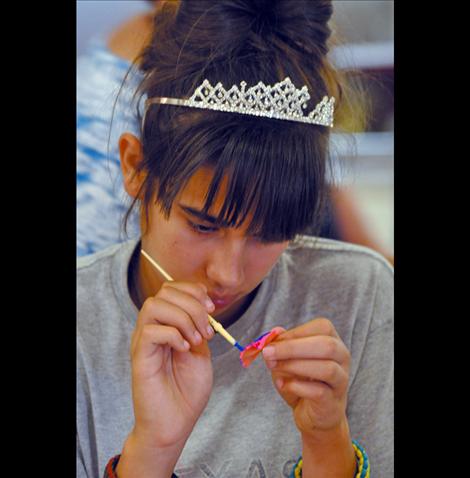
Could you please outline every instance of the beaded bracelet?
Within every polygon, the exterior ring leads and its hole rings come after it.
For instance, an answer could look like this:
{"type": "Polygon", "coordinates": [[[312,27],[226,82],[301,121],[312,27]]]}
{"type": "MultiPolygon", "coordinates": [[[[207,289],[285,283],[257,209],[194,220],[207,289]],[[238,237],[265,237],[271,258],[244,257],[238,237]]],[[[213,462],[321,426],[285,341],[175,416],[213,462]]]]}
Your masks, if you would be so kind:
{"type": "MultiPolygon", "coordinates": [[[[368,457],[365,450],[356,440],[352,440],[352,444],[356,455],[356,462],[357,464],[355,473],[354,478],[370,478],[370,465],[368,457]]],[[[302,457],[300,457],[294,466],[289,478],[302,478],[302,466],[303,464],[302,457]]]]}
{"type": "Polygon", "coordinates": [[[356,440],[352,440],[352,444],[356,454],[357,465],[358,469],[355,478],[370,478],[370,465],[368,457],[365,450],[356,440]]]}
{"type": "Polygon", "coordinates": [[[117,455],[110,459],[105,469],[103,476],[103,478],[117,478],[117,475],[115,471],[116,468],[120,457],[120,455],[117,455]]]}
{"type": "Polygon", "coordinates": [[[302,476],[302,466],[303,462],[302,461],[302,457],[300,457],[294,466],[294,467],[289,478],[301,478],[302,476]]]}
{"type": "MultiPolygon", "coordinates": [[[[119,454],[110,459],[105,469],[104,473],[103,478],[118,478],[118,477],[115,470],[119,461],[121,455],[119,454]]],[[[171,478],[178,478],[176,474],[172,473],[172,474],[171,478]]]]}

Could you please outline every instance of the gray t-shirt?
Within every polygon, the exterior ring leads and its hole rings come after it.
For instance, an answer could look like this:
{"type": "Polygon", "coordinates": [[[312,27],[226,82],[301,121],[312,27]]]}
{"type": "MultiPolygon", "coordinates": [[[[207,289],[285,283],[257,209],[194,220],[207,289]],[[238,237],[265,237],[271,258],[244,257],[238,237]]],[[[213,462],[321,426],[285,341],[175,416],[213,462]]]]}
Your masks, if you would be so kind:
{"type": "MultiPolygon", "coordinates": [[[[393,270],[383,257],[367,248],[330,240],[298,236],[283,253],[262,283],[248,310],[227,330],[244,346],[278,324],[289,329],[318,317],[329,318],[351,353],[350,378],[347,413],[352,437],[365,447],[370,459],[373,478],[393,477],[393,270]]],[[[77,477],[101,478],[109,458],[120,453],[134,422],[131,392],[130,340],[138,312],[129,295],[127,280],[129,261],[139,241],[133,240],[77,260],[77,477]]],[[[247,370],[241,367],[236,349],[217,335],[210,343],[214,373],[214,385],[210,400],[194,429],[175,468],[175,473],[181,478],[287,478],[301,452],[301,439],[290,408],[277,393],[263,359],[259,357],[247,370]]]]}

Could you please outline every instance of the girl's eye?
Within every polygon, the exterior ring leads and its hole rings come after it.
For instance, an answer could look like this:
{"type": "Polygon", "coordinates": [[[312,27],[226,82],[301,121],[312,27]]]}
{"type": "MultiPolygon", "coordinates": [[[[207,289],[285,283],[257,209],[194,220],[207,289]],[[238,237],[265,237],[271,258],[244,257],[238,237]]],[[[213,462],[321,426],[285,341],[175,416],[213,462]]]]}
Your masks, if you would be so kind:
{"type": "Polygon", "coordinates": [[[218,230],[217,228],[205,226],[200,224],[196,224],[189,221],[188,222],[189,226],[195,231],[200,234],[208,234],[214,232],[218,230]]]}

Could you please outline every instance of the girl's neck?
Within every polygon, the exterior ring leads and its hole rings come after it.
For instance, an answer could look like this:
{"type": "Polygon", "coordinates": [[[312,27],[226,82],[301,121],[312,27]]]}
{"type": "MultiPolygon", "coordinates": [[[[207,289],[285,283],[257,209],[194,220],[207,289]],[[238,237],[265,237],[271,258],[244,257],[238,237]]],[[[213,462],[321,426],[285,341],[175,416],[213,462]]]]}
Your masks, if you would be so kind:
{"type": "Polygon", "coordinates": [[[163,281],[159,284],[148,284],[145,278],[149,271],[142,270],[148,267],[148,263],[144,261],[140,253],[140,243],[134,253],[130,261],[128,271],[128,287],[130,296],[139,311],[140,310],[146,298],[155,294],[162,285],[163,281]]]}

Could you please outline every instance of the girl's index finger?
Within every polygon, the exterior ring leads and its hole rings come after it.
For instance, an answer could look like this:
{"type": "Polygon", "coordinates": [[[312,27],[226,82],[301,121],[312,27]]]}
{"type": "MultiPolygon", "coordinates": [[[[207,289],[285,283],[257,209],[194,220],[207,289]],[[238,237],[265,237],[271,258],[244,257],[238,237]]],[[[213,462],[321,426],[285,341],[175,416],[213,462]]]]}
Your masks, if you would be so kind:
{"type": "Polygon", "coordinates": [[[266,360],[273,361],[297,359],[311,359],[332,360],[340,364],[345,364],[348,360],[348,354],[347,350],[342,343],[335,338],[330,336],[315,336],[313,337],[305,337],[280,341],[278,339],[270,343],[267,347],[263,349],[263,355],[266,360]]]}
{"type": "Polygon", "coordinates": [[[336,330],[331,321],[325,318],[317,318],[310,321],[299,326],[286,331],[280,334],[276,340],[277,341],[289,340],[294,339],[312,336],[322,335],[340,338],[336,330]]]}

